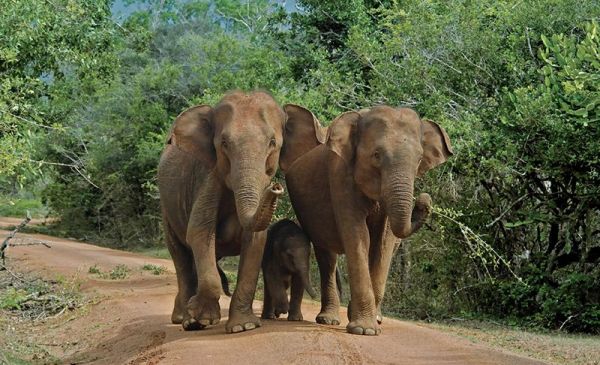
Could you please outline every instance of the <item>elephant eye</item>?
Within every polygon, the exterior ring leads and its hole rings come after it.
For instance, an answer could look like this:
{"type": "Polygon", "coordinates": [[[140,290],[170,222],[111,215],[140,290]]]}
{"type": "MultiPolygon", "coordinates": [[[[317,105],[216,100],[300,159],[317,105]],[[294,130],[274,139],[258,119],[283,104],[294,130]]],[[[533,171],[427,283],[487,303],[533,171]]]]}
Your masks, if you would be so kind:
{"type": "Polygon", "coordinates": [[[221,145],[225,150],[228,146],[228,144],[225,138],[223,138],[221,142],[221,145]]]}
{"type": "Polygon", "coordinates": [[[378,162],[380,159],[380,154],[378,150],[376,150],[373,154],[373,158],[377,160],[378,162]]]}
{"type": "Polygon", "coordinates": [[[276,142],[275,138],[271,138],[269,142],[269,146],[271,147],[275,147],[276,146],[276,142]]]}

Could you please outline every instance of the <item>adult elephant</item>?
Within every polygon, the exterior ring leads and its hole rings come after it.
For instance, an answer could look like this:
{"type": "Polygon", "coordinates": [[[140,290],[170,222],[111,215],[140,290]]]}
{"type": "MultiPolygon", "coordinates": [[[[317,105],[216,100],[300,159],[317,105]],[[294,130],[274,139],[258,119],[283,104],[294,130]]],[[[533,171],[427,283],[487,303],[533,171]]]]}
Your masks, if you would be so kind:
{"type": "Polygon", "coordinates": [[[380,309],[392,255],[399,238],[406,238],[418,229],[430,212],[431,200],[428,194],[420,194],[413,207],[414,179],[430,169],[444,162],[452,153],[450,141],[444,129],[434,122],[423,120],[412,109],[378,106],[358,112],[347,112],[338,117],[329,128],[327,141],[321,145],[322,133],[315,117],[308,110],[297,107],[287,109],[289,119],[287,128],[304,132],[297,135],[289,134],[286,141],[307,147],[303,152],[290,156],[281,164],[292,203],[301,225],[313,243],[321,277],[321,310],[316,319],[319,324],[339,324],[339,301],[335,280],[337,254],[346,254],[351,294],[347,331],[356,334],[374,335],[380,333],[381,313],[380,309]]]}
{"type": "MultiPolygon", "coordinates": [[[[236,288],[231,300],[226,331],[230,333],[253,329],[260,326],[260,320],[252,313],[252,305],[262,258],[267,228],[276,205],[277,197],[284,192],[280,185],[271,183],[278,166],[286,118],[286,113],[271,96],[264,92],[245,93],[237,91],[227,94],[215,107],[200,105],[186,110],[177,117],[159,163],[158,180],[166,241],[175,265],[178,283],[178,290],[171,318],[173,323],[182,323],[184,330],[195,330],[219,323],[221,315],[218,301],[221,294],[221,284],[215,258],[241,254],[236,288]]],[[[289,146],[288,150],[293,151],[295,146],[289,146]]]]}

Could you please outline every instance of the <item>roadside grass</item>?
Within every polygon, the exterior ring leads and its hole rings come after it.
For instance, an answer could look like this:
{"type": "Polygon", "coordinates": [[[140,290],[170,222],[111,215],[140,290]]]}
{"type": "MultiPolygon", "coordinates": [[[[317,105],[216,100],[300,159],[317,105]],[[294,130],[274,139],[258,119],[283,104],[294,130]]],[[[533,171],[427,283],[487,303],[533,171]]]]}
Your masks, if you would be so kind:
{"type": "Polygon", "coordinates": [[[134,247],[126,250],[137,253],[152,257],[164,259],[169,259],[170,261],[171,257],[170,254],[166,246],[161,246],[159,247],[134,247]]]}
{"type": "Polygon", "coordinates": [[[600,336],[577,334],[569,334],[555,331],[539,332],[506,326],[499,324],[482,321],[470,320],[428,323],[418,322],[423,326],[439,330],[463,337],[477,343],[508,351],[555,364],[574,365],[600,365],[600,336]]]}
{"type": "Polygon", "coordinates": [[[151,272],[154,275],[159,275],[163,274],[167,271],[165,267],[163,266],[156,265],[152,264],[145,264],[142,266],[142,270],[151,272]]]}
{"type": "Polygon", "coordinates": [[[112,270],[106,271],[102,271],[96,264],[88,268],[88,274],[97,275],[101,279],[118,280],[122,280],[126,279],[129,275],[131,271],[131,269],[125,265],[121,264],[116,265],[112,270]]]}
{"type": "Polygon", "coordinates": [[[85,307],[90,301],[80,293],[80,282],[77,277],[67,278],[60,276],[50,280],[3,270],[0,274],[0,364],[28,364],[33,363],[58,364],[59,360],[44,348],[42,344],[36,342],[35,337],[31,334],[40,330],[38,326],[46,326],[49,321],[59,319],[63,321],[62,317],[67,317],[83,313],[85,307]]]}

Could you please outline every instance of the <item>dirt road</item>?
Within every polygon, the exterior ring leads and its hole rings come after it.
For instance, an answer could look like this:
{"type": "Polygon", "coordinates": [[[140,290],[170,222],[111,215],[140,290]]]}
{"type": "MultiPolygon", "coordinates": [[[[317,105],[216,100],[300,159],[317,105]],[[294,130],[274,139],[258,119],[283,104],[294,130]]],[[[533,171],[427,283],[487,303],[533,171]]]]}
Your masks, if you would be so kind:
{"type": "MultiPolygon", "coordinates": [[[[18,234],[21,239],[44,240],[51,244],[51,249],[41,246],[11,247],[9,253],[11,269],[21,272],[32,272],[51,278],[59,274],[67,277],[78,276],[85,294],[97,299],[67,321],[60,318],[37,326],[33,340],[47,345],[51,352],[68,363],[123,364],[375,364],[541,364],[541,362],[502,352],[471,343],[467,340],[407,322],[385,318],[380,336],[370,337],[346,334],[344,326],[324,326],[313,323],[319,307],[317,302],[304,301],[303,306],[305,322],[265,321],[260,329],[238,334],[225,334],[224,324],[227,319],[229,298],[221,298],[222,320],[220,324],[208,330],[184,333],[179,325],[171,325],[169,319],[176,288],[173,262],[42,235],[18,234]],[[119,263],[132,269],[129,277],[122,280],[105,280],[88,273],[89,267],[96,265],[103,270],[113,269],[119,263]],[[167,267],[167,272],[160,275],[152,275],[140,269],[145,263],[167,267]]],[[[255,301],[255,312],[259,312],[262,303],[255,301]]],[[[0,238],[8,233],[0,230],[0,238]]]]}

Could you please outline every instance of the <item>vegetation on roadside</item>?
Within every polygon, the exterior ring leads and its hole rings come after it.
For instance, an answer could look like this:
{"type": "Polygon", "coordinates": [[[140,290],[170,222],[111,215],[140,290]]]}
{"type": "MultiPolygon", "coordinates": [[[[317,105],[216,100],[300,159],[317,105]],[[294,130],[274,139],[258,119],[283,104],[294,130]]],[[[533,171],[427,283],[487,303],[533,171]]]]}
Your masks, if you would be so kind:
{"type": "Polygon", "coordinates": [[[144,271],[148,271],[154,275],[160,275],[165,273],[166,272],[166,268],[163,266],[156,265],[152,264],[145,264],[142,266],[142,270],[144,271]]]}
{"type": "Polygon", "coordinates": [[[12,217],[23,218],[27,216],[27,212],[29,212],[32,218],[44,218],[48,213],[48,209],[43,205],[39,199],[27,198],[23,198],[11,196],[0,196],[0,216],[5,217],[12,217]]]}
{"type": "Polygon", "coordinates": [[[86,305],[89,301],[80,292],[80,282],[75,278],[56,277],[53,281],[5,270],[0,270],[0,349],[0,364],[20,364],[41,363],[50,364],[59,363],[59,359],[55,358],[42,346],[38,344],[31,334],[32,328],[37,325],[66,316],[70,313],[75,313],[86,305]]]}
{"type": "MultiPolygon", "coordinates": [[[[417,183],[417,190],[430,192],[437,208],[430,224],[401,245],[392,266],[384,310],[389,314],[412,318],[440,319],[458,315],[493,318],[515,325],[600,334],[600,113],[600,6],[593,0],[494,1],[370,0],[330,1],[298,0],[294,11],[267,0],[126,1],[133,6],[122,21],[115,20],[110,1],[58,0],[50,2],[9,0],[0,16],[0,34],[8,34],[0,52],[0,191],[11,196],[21,190],[41,191],[41,199],[61,220],[56,230],[67,236],[106,242],[118,248],[154,250],[162,240],[155,173],[159,155],[174,117],[188,106],[201,103],[213,104],[229,89],[269,89],[281,103],[292,102],[307,106],[325,124],[344,111],[382,103],[409,106],[441,124],[450,135],[455,153],[451,160],[417,183]]],[[[282,199],[276,218],[293,215],[288,199],[282,199]]]]}
{"type": "Polygon", "coordinates": [[[96,276],[101,279],[118,280],[123,280],[127,278],[131,272],[130,268],[123,264],[117,264],[113,269],[106,271],[102,271],[96,264],[88,268],[88,273],[96,276]]]}
{"type": "Polygon", "coordinates": [[[581,334],[571,334],[553,331],[542,331],[534,332],[526,328],[516,327],[510,327],[494,323],[490,321],[468,320],[460,318],[455,318],[450,320],[434,323],[419,323],[419,325],[454,334],[466,338],[475,343],[482,344],[495,348],[508,351],[555,364],[564,365],[596,365],[600,363],[600,337],[581,334]]]}

